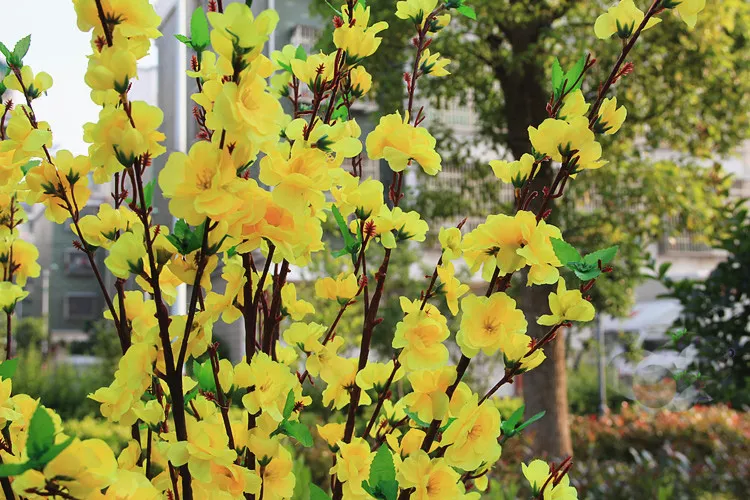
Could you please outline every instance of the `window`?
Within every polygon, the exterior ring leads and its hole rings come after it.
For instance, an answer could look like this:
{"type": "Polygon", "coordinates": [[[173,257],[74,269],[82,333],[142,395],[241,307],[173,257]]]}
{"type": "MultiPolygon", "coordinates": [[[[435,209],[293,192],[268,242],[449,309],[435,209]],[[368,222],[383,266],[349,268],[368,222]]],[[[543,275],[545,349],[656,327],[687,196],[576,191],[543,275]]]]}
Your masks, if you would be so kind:
{"type": "Polygon", "coordinates": [[[87,255],[83,252],[74,248],[65,249],[64,260],[64,267],[66,275],[77,276],[90,276],[90,266],[87,255]]]}
{"type": "Polygon", "coordinates": [[[64,315],[66,319],[74,320],[89,319],[94,319],[100,313],[96,294],[88,292],[70,292],[65,295],[64,300],[64,315]]]}

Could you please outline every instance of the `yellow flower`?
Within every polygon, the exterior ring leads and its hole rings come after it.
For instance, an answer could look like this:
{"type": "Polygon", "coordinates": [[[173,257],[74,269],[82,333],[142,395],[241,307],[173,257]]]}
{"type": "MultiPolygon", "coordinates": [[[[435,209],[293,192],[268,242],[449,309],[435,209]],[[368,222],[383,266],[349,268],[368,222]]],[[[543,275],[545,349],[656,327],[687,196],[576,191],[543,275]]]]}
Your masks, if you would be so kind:
{"type": "Polygon", "coordinates": [[[306,368],[313,377],[320,377],[326,380],[333,379],[336,366],[338,359],[337,351],[340,349],[344,342],[343,337],[334,337],[321,349],[308,358],[306,362],[306,368]]]}
{"type": "Polygon", "coordinates": [[[54,159],[54,165],[45,160],[28,172],[26,178],[27,184],[37,202],[42,203],[46,206],[45,216],[54,222],[62,223],[71,215],[68,208],[74,211],[84,208],[90,196],[91,192],[88,187],[88,173],[92,167],[87,156],[74,157],[69,151],[61,150],[56,155],[54,159]]]}
{"type": "Polygon", "coordinates": [[[221,220],[229,214],[233,214],[245,201],[237,196],[238,186],[241,182],[237,177],[235,167],[228,151],[219,149],[209,142],[202,141],[194,144],[187,155],[180,152],[172,153],[159,175],[159,184],[165,197],[169,199],[170,213],[194,226],[202,224],[207,217],[216,220],[221,220]]]}
{"type": "MultiPolygon", "coordinates": [[[[567,94],[563,100],[563,104],[558,113],[559,118],[567,121],[577,116],[585,116],[590,107],[590,104],[586,103],[583,93],[580,89],[574,91],[567,94]]],[[[571,84],[574,82],[567,82],[571,84]]]]}
{"type": "Polygon", "coordinates": [[[255,389],[242,396],[242,402],[245,408],[253,414],[261,411],[267,414],[277,422],[283,420],[283,410],[289,391],[298,386],[299,382],[286,366],[273,360],[267,354],[258,352],[248,366],[239,364],[235,371],[234,382],[239,387],[247,387],[254,386],[255,389]]]}
{"type": "Polygon", "coordinates": [[[565,280],[560,277],[556,293],[550,293],[549,300],[551,315],[543,315],[537,320],[538,324],[548,326],[556,325],[568,321],[573,321],[586,322],[590,321],[594,318],[595,312],[594,306],[588,301],[584,299],[580,290],[567,290],[565,280]]]}
{"type": "MultiPolygon", "coordinates": [[[[609,8],[607,12],[599,16],[596,21],[594,29],[597,37],[601,39],[606,39],[610,37],[614,34],[623,39],[629,38],[644,19],[644,13],[636,7],[633,0],[621,0],[618,4],[609,8]]],[[[644,29],[648,29],[659,23],[660,19],[652,17],[647,23],[644,29]]]]}
{"type": "Polygon", "coordinates": [[[358,66],[349,71],[349,85],[348,83],[349,92],[353,98],[361,98],[371,90],[372,86],[372,77],[363,66],[358,66]]]}
{"type": "Polygon", "coordinates": [[[336,169],[330,173],[333,180],[331,191],[335,204],[345,218],[354,212],[358,219],[365,220],[373,214],[377,215],[384,204],[383,194],[384,190],[383,184],[379,181],[368,178],[360,183],[360,179],[341,169],[336,169]]]}
{"type": "Polygon", "coordinates": [[[16,105],[10,113],[5,132],[6,140],[0,143],[0,151],[6,152],[14,149],[13,161],[25,160],[32,156],[40,157],[44,157],[43,146],[49,150],[52,146],[52,135],[50,125],[46,122],[38,122],[36,127],[32,126],[26,114],[29,112],[25,105],[16,105]]]}
{"type": "Polygon", "coordinates": [[[705,7],[705,0],[683,0],[677,4],[676,9],[682,20],[692,29],[696,24],[698,15],[705,7]]]}
{"type": "Polygon", "coordinates": [[[34,278],[39,277],[41,268],[37,261],[39,257],[39,251],[33,244],[23,240],[10,237],[8,238],[0,239],[0,268],[5,276],[10,275],[9,268],[14,267],[13,275],[18,285],[25,286],[28,278],[34,278]],[[12,259],[10,258],[11,254],[12,249],[12,259]]]}
{"type": "Polygon", "coordinates": [[[228,448],[228,438],[223,425],[220,421],[202,420],[198,421],[189,414],[186,419],[188,434],[188,440],[171,443],[168,448],[167,455],[170,463],[177,467],[187,464],[193,478],[206,483],[210,483],[212,479],[211,470],[213,464],[226,467],[231,466],[237,456],[237,452],[228,448]]]}
{"type": "Polygon", "coordinates": [[[306,301],[297,299],[296,286],[292,283],[286,283],[282,288],[281,292],[282,306],[282,310],[285,315],[291,316],[294,321],[301,321],[309,314],[314,314],[315,312],[313,305],[306,301]]]}
{"type": "Polygon", "coordinates": [[[0,309],[9,314],[13,313],[16,304],[27,296],[28,296],[28,292],[23,290],[22,286],[6,281],[2,281],[0,284],[0,309]]]}
{"type": "Polygon", "coordinates": [[[533,344],[532,338],[527,335],[521,334],[512,334],[504,337],[501,343],[500,348],[504,357],[505,367],[509,368],[520,361],[521,363],[518,373],[523,373],[539,366],[546,358],[543,349],[539,348],[535,350],[533,354],[527,356],[533,344]]]}
{"type": "MultiPolygon", "coordinates": [[[[14,406],[10,398],[12,391],[12,381],[9,377],[4,379],[0,380],[0,424],[4,429],[8,421],[15,421],[22,418],[21,414],[14,410],[13,406],[14,406]]],[[[0,295],[1,297],[4,293],[2,285],[0,285],[0,295]]]]}
{"type": "Polygon", "coordinates": [[[115,481],[117,470],[117,462],[112,451],[107,443],[99,439],[88,439],[82,441],[78,440],[74,441],[49,463],[44,467],[44,476],[49,479],[55,478],[58,485],[67,489],[67,493],[76,498],[88,498],[115,481]]]}
{"type": "Polygon", "coordinates": [[[628,112],[624,106],[617,108],[617,97],[605,99],[602,103],[597,120],[594,125],[594,131],[598,133],[603,133],[607,135],[615,134],[621,127],[625,120],[628,112]]]}
{"type": "Polygon", "coordinates": [[[138,235],[132,232],[126,232],[119,237],[109,250],[109,254],[104,262],[107,268],[116,276],[123,279],[127,279],[131,273],[139,275],[143,270],[143,263],[142,259],[147,254],[142,235],[138,235]]]}
{"type": "Polygon", "coordinates": [[[86,84],[94,90],[99,91],[115,90],[119,95],[127,92],[130,80],[137,76],[137,60],[135,54],[129,49],[127,39],[119,37],[111,48],[105,44],[100,51],[95,51],[89,58],[88,68],[85,77],[86,84]]]}
{"type": "Polygon", "coordinates": [[[316,296],[323,299],[335,300],[342,306],[346,304],[356,296],[359,290],[359,286],[357,282],[357,277],[352,273],[340,273],[335,279],[328,277],[319,279],[315,283],[316,296]]]}
{"type": "MultiPolygon", "coordinates": [[[[326,370],[321,373],[321,377],[327,385],[322,394],[322,401],[325,406],[331,406],[338,410],[344,408],[350,403],[351,395],[351,389],[356,385],[356,377],[358,373],[358,360],[355,358],[344,358],[338,357],[331,361],[331,370],[326,370]]],[[[371,399],[367,392],[362,391],[360,397],[359,406],[366,406],[371,403],[371,399]]]]}
{"type": "Polygon", "coordinates": [[[455,271],[452,263],[448,261],[437,268],[437,272],[441,282],[440,292],[445,294],[447,304],[451,313],[455,316],[458,312],[458,299],[470,290],[469,286],[460,282],[455,276],[455,271]]]}
{"type": "MultiPolygon", "coordinates": [[[[403,436],[399,442],[398,437],[398,431],[386,433],[386,441],[394,453],[394,461],[407,457],[420,450],[422,443],[426,434],[423,430],[415,428],[410,428],[403,436]]],[[[431,453],[438,445],[438,443],[434,443],[431,447],[431,453]]]]}
{"type": "Polygon", "coordinates": [[[402,118],[399,112],[381,117],[378,125],[368,136],[366,141],[367,153],[371,160],[385,159],[393,171],[401,173],[414,159],[428,175],[436,175],[441,169],[441,157],[435,150],[436,140],[425,128],[409,125],[408,117],[402,118]]]}
{"type": "Polygon", "coordinates": [[[288,124],[284,133],[288,140],[302,143],[311,148],[317,148],[326,153],[335,153],[328,161],[330,170],[342,165],[343,159],[357,156],[362,150],[362,145],[359,139],[361,129],[355,119],[339,121],[332,125],[327,124],[317,121],[315,126],[305,139],[305,133],[308,129],[308,124],[306,120],[298,118],[288,124]]]}
{"type": "Polygon", "coordinates": [[[291,66],[294,76],[310,87],[314,93],[324,88],[325,84],[333,79],[335,69],[336,53],[327,54],[320,52],[321,53],[309,55],[306,60],[295,59],[291,61],[291,66]]]}
{"type": "Polygon", "coordinates": [[[330,470],[331,474],[336,474],[338,478],[344,485],[344,496],[351,495],[363,495],[364,491],[362,487],[362,482],[368,480],[370,472],[370,467],[375,455],[370,449],[370,445],[362,438],[354,438],[351,443],[338,442],[340,450],[337,457],[336,463],[330,470]]]}
{"type": "Polygon", "coordinates": [[[345,423],[330,423],[325,425],[316,425],[320,437],[324,439],[328,445],[333,450],[338,450],[338,442],[343,439],[345,430],[345,423]]]}
{"type": "Polygon", "coordinates": [[[443,262],[452,261],[460,258],[462,254],[461,243],[462,236],[459,228],[454,227],[450,228],[441,228],[439,232],[439,240],[442,250],[443,262]]]}
{"type": "Polygon", "coordinates": [[[212,48],[220,57],[220,65],[227,65],[223,70],[225,74],[230,74],[234,71],[242,71],[259,56],[261,55],[265,44],[278,23],[279,17],[276,11],[266,10],[254,17],[250,7],[243,3],[233,3],[226,6],[224,13],[210,12],[207,15],[213,29],[210,36],[212,48]]]}
{"type": "Polygon", "coordinates": [[[408,314],[397,324],[392,346],[397,349],[402,349],[399,359],[404,368],[408,371],[420,369],[431,369],[440,367],[448,361],[448,350],[442,342],[447,339],[450,333],[447,326],[447,319],[434,309],[430,310],[426,308],[424,311],[417,311],[408,314]]]}
{"type": "MultiPolygon", "coordinates": [[[[154,8],[148,0],[102,0],[102,7],[106,18],[118,20],[114,30],[129,38],[140,37],[157,38],[161,36],[158,30],[161,20],[154,8]]],[[[78,28],[85,33],[93,28],[95,35],[103,37],[103,31],[96,4],[94,0],[73,0],[74,7],[77,15],[78,28]]]]}
{"type": "Polygon", "coordinates": [[[460,347],[463,354],[468,357],[473,357],[481,350],[487,355],[492,355],[500,348],[503,337],[515,334],[522,334],[526,332],[527,323],[522,312],[516,308],[516,302],[501,291],[489,297],[468,296],[462,300],[461,307],[463,314],[459,331],[456,336],[456,341],[460,347]]]}
{"type": "Polygon", "coordinates": [[[279,447],[278,452],[267,465],[263,468],[262,480],[263,498],[270,500],[279,500],[291,498],[294,492],[294,488],[296,483],[296,478],[293,469],[294,463],[290,452],[283,447],[279,447]]]}
{"type": "Polygon", "coordinates": [[[521,159],[511,162],[499,160],[490,161],[490,165],[493,171],[494,175],[504,183],[511,183],[516,187],[522,187],[531,173],[532,168],[535,161],[534,157],[529,154],[523,154],[521,159]]]}
{"type": "Polygon", "coordinates": [[[130,165],[139,157],[148,152],[151,158],[155,158],[165,152],[165,147],[158,143],[166,138],[158,129],[163,122],[163,112],[158,108],[141,101],[132,102],[131,115],[136,127],[132,126],[126,112],[120,107],[107,106],[101,110],[98,123],[88,123],[84,125],[84,141],[90,143],[89,154],[94,169],[94,182],[101,184],[109,181],[114,173],[121,171],[125,168],[123,164],[130,165]]]}
{"type": "Polygon", "coordinates": [[[462,245],[465,259],[471,271],[475,272],[482,268],[482,277],[488,282],[497,266],[500,276],[517,271],[528,265],[530,269],[528,277],[528,285],[534,284],[555,283],[559,276],[558,266],[562,266],[551,245],[550,238],[561,238],[560,230],[542,220],[537,223],[535,214],[527,211],[520,211],[513,217],[501,214],[487,216],[487,220],[465,236],[462,245]]]}
{"type": "Polygon", "coordinates": [[[412,392],[403,397],[403,404],[416,414],[422,422],[428,423],[435,419],[442,420],[447,414],[449,406],[449,399],[445,392],[450,385],[456,380],[456,368],[452,366],[444,366],[433,370],[418,370],[410,373],[407,377],[412,387],[412,392]]]}
{"type": "Polygon", "coordinates": [[[227,134],[226,144],[238,143],[250,148],[249,153],[251,161],[256,156],[259,150],[265,151],[267,143],[275,142],[282,128],[284,117],[283,110],[278,100],[270,93],[265,79],[272,73],[272,63],[264,56],[260,56],[242,77],[239,83],[231,82],[222,83],[217,79],[204,84],[204,94],[213,95],[213,106],[199,101],[207,109],[206,126],[215,131],[214,140],[219,141],[222,134],[220,131],[225,130],[227,134]]]}
{"type": "Polygon", "coordinates": [[[283,339],[287,344],[296,346],[304,352],[313,353],[319,352],[323,347],[320,340],[327,331],[326,327],[317,323],[308,323],[294,322],[283,332],[283,339]]]}
{"type": "Polygon", "coordinates": [[[601,159],[602,148],[600,144],[596,142],[594,134],[589,128],[589,122],[585,116],[576,116],[567,121],[548,118],[538,128],[528,127],[529,137],[532,145],[537,152],[549,156],[553,161],[561,162],[569,157],[575,166],[575,171],[586,169],[596,169],[605,165],[606,161],[601,159]]]}
{"type": "Polygon", "coordinates": [[[369,27],[370,7],[357,3],[354,9],[354,24],[350,22],[352,17],[349,13],[346,5],[342,9],[343,24],[334,30],[333,37],[334,45],[345,52],[347,64],[352,65],[373,54],[380,45],[382,38],[375,35],[388,28],[388,23],[381,21],[369,27]]]}
{"type": "Polygon", "coordinates": [[[461,497],[462,492],[459,486],[460,475],[442,458],[430,459],[426,452],[418,450],[403,461],[398,470],[397,479],[402,489],[415,488],[411,498],[418,500],[452,500],[461,497]]]}
{"type": "Polygon", "coordinates": [[[4,85],[11,90],[15,90],[22,93],[26,90],[25,95],[33,100],[37,98],[52,87],[53,81],[51,76],[45,72],[41,72],[35,75],[30,66],[24,65],[20,70],[23,86],[14,72],[9,72],[3,81],[4,85]]]}
{"type": "Polygon", "coordinates": [[[450,74],[451,73],[444,68],[452,61],[445,58],[440,58],[440,53],[437,52],[432,55],[429,49],[425,49],[420,59],[419,66],[421,72],[425,75],[431,74],[436,77],[442,77],[450,74]]]}
{"type": "MultiPolygon", "coordinates": [[[[386,363],[368,362],[364,369],[358,372],[355,379],[356,384],[363,390],[367,390],[374,389],[379,392],[384,387],[394,368],[394,363],[392,359],[386,363]]],[[[395,372],[392,382],[396,382],[404,376],[404,371],[400,366],[395,372]]]]}
{"type": "Polygon", "coordinates": [[[532,495],[538,495],[542,487],[546,482],[550,474],[550,469],[547,463],[541,460],[537,459],[528,464],[522,463],[522,470],[524,477],[528,480],[532,490],[532,495]]]}
{"type": "Polygon", "coordinates": [[[446,461],[452,466],[468,471],[473,471],[478,468],[484,463],[494,463],[500,456],[501,448],[497,440],[500,433],[500,413],[491,401],[485,401],[481,405],[477,405],[478,396],[474,395],[471,401],[466,403],[456,419],[443,434],[441,445],[449,444],[445,456],[446,461]]]}
{"type": "Polygon", "coordinates": [[[437,0],[402,0],[397,2],[396,8],[397,6],[396,16],[400,19],[409,19],[414,23],[422,26],[427,16],[434,11],[437,5],[437,0]]]}
{"type": "Polygon", "coordinates": [[[138,401],[133,405],[133,410],[137,417],[148,425],[154,425],[164,420],[165,417],[164,410],[157,400],[151,400],[145,403],[138,401]]]}
{"type": "Polygon", "coordinates": [[[374,228],[377,235],[380,236],[381,244],[386,248],[396,248],[398,242],[409,240],[420,242],[425,240],[426,234],[429,228],[426,222],[420,218],[420,214],[415,211],[405,212],[399,207],[390,208],[383,204],[378,215],[373,218],[374,228]]]}
{"type": "MultiPolygon", "coordinates": [[[[136,232],[143,233],[143,226],[135,213],[122,204],[118,209],[107,203],[102,203],[99,207],[98,215],[87,215],[81,218],[78,224],[85,239],[89,243],[98,247],[110,248],[117,238],[117,231],[127,232],[132,230],[136,232]]],[[[71,230],[75,232],[75,225],[71,223],[71,230]]]]}

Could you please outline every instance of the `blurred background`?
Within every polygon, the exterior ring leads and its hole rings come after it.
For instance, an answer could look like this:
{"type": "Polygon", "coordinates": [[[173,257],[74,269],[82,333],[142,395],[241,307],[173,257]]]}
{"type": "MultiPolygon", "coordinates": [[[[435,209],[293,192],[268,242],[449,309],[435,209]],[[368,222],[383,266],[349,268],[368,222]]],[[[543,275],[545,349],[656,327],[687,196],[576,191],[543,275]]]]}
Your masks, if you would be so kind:
{"type": "MultiPolygon", "coordinates": [[[[748,26],[750,6],[746,0],[726,0],[706,7],[693,31],[668,11],[659,27],[645,32],[631,56],[634,71],[614,85],[614,94],[629,110],[625,128],[603,140],[606,167],[579,175],[556,205],[551,220],[582,253],[619,244],[613,272],[598,280],[592,297],[599,314],[587,327],[564,331],[547,351],[548,359],[539,369],[518,378],[495,401],[506,419],[523,404],[527,418],[544,410],[545,417],[505,444],[503,458],[482,498],[501,499],[524,498],[517,463],[534,455],[554,460],[574,456],[572,478],[583,499],[700,499],[747,498],[750,487],[750,225],[745,200],[750,193],[750,55],[748,26]]],[[[430,48],[451,59],[450,77],[420,80],[419,104],[428,112],[425,124],[438,139],[444,167],[437,179],[409,172],[404,208],[419,210],[432,228],[426,245],[396,251],[382,323],[376,331],[377,356],[387,357],[393,329],[402,316],[398,296],[418,297],[439,256],[438,229],[468,219],[463,231],[473,229],[490,213],[506,213],[514,199],[512,188],[495,180],[487,161],[517,158],[529,150],[527,128],[543,122],[550,93],[550,70],[555,56],[566,68],[589,51],[598,61],[583,84],[587,98],[592,98],[620,52],[617,40],[596,41],[592,23],[611,2],[584,0],[484,0],[473,2],[479,20],[455,19],[430,48]]],[[[24,237],[39,246],[42,277],[29,282],[30,296],[19,305],[16,336],[22,361],[13,389],[39,398],[70,420],[74,431],[124,444],[129,432],[109,432],[87,394],[109,381],[118,360],[119,346],[115,332],[100,318],[104,305],[84,255],[72,248],[73,233],[44,219],[43,210],[30,209],[24,237]]],[[[55,85],[36,111],[53,127],[56,148],[86,153],[81,126],[98,118],[83,81],[89,36],[77,31],[72,3],[55,0],[31,0],[3,8],[3,41],[10,43],[32,32],[28,64],[53,75],[55,85]]],[[[196,135],[190,96],[197,89],[184,73],[190,56],[172,35],[184,32],[198,0],[157,0],[163,34],[141,66],[131,96],[162,107],[168,151],[186,150],[196,135]]],[[[403,75],[411,55],[408,23],[394,17],[395,2],[371,2],[371,22],[386,20],[391,26],[379,51],[365,65],[377,80],[369,98],[356,105],[355,116],[365,136],[382,115],[404,107],[403,75]]],[[[267,45],[266,55],[290,43],[310,51],[331,50],[332,9],[325,0],[254,0],[252,10],[277,9],[282,19],[267,45]]],[[[321,252],[310,270],[292,275],[302,296],[317,306],[316,322],[329,324],[337,308],[315,298],[312,283],[316,276],[337,269],[330,254],[321,252]]],[[[509,292],[521,299],[532,336],[543,335],[530,325],[547,310],[546,287],[526,288],[520,279],[509,292]]],[[[215,325],[223,355],[237,362],[244,351],[244,332],[240,323],[215,325]]],[[[299,477],[321,478],[328,473],[328,449],[320,442],[297,463],[299,477]]],[[[491,387],[503,374],[502,358],[473,363],[469,375],[475,388],[491,387]]],[[[365,159],[363,174],[389,184],[391,175],[386,163],[365,159]]],[[[362,322],[355,309],[337,332],[356,341],[362,322]]],[[[93,214],[109,196],[110,186],[100,186],[86,209],[93,214]]],[[[156,217],[172,226],[165,202],[159,198],[156,217]]],[[[464,281],[480,288],[479,277],[458,268],[464,281]]],[[[311,424],[322,418],[322,407],[306,413],[311,424]]],[[[294,498],[308,498],[302,478],[294,498]]],[[[167,158],[165,154],[155,162],[154,176],[167,158]]]]}

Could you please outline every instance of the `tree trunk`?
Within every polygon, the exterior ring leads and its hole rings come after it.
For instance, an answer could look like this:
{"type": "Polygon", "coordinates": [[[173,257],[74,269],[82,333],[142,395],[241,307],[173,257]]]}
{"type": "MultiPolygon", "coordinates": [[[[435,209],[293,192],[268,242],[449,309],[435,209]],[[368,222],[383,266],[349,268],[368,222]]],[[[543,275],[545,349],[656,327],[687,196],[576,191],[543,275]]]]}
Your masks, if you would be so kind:
{"type": "MultiPolygon", "coordinates": [[[[541,31],[545,26],[533,24],[505,30],[513,49],[513,61],[503,61],[496,71],[496,75],[500,81],[504,95],[507,129],[507,144],[515,158],[531,151],[527,130],[529,126],[537,126],[547,117],[546,104],[550,93],[547,88],[544,68],[538,62],[543,59],[532,53],[538,50],[537,42],[541,31]]],[[[524,375],[524,395],[527,417],[545,410],[546,416],[535,426],[535,436],[532,447],[536,455],[558,458],[572,454],[567,394],[565,348],[561,333],[545,350],[547,360],[534,370],[524,375]]],[[[539,316],[548,312],[548,295],[553,288],[548,286],[526,287],[526,276],[523,272],[519,301],[529,325],[528,334],[537,339],[549,331],[535,322],[539,316]]],[[[537,202],[541,199],[542,188],[552,182],[553,174],[550,164],[545,164],[541,169],[530,188],[540,192],[537,202]]]]}

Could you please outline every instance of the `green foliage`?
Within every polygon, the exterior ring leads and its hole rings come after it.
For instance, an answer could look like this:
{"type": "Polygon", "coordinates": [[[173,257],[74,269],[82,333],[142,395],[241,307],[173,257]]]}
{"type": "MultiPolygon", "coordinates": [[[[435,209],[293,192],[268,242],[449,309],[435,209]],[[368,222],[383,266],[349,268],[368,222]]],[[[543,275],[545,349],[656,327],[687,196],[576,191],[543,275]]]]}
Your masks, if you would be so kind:
{"type": "Polygon", "coordinates": [[[396,500],[398,493],[398,484],[396,480],[396,472],[392,454],[387,446],[381,446],[376,453],[371,465],[369,479],[368,481],[363,483],[364,488],[372,497],[387,500],[396,500]]]}
{"type": "Polygon", "coordinates": [[[680,333],[673,336],[676,349],[682,349],[691,344],[697,348],[698,355],[692,369],[700,372],[705,392],[714,399],[737,406],[750,405],[750,343],[746,341],[750,319],[750,244],[750,218],[743,202],[738,202],[734,207],[730,207],[731,214],[726,223],[727,232],[719,247],[728,253],[728,258],[717,266],[705,280],[673,280],[663,275],[666,269],[656,273],[662,275],[662,281],[669,290],[669,296],[678,299],[684,308],[676,324],[680,333]]]}
{"type": "Polygon", "coordinates": [[[34,398],[41,398],[45,406],[56,411],[63,419],[72,418],[81,418],[88,415],[99,415],[99,404],[86,397],[97,389],[108,384],[115,366],[104,364],[77,368],[65,363],[57,363],[50,360],[43,360],[38,350],[33,346],[19,353],[17,372],[13,379],[13,391],[17,394],[25,393],[34,398]]]}
{"type": "MultiPolygon", "coordinates": [[[[570,412],[575,415],[593,415],[599,413],[600,401],[598,379],[598,373],[596,366],[584,363],[581,363],[577,368],[568,372],[567,383],[567,393],[570,412]]],[[[607,406],[615,412],[627,398],[612,387],[612,374],[608,374],[607,383],[607,406]]]]}
{"type": "Polygon", "coordinates": [[[182,219],[176,221],[174,229],[172,233],[167,235],[167,239],[175,246],[180,254],[185,255],[189,254],[194,251],[200,249],[202,245],[204,225],[200,225],[193,229],[182,219]]]}
{"type": "Polygon", "coordinates": [[[12,51],[9,50],[7,46],[0,42],[0,52],[5,58],[8,65],[20,68],[23,66],[23,59],[26,55],[30,47],[30,41],[31,35],[27,35],[16,43],[12,51]]]}
{"type": "Polygon", "coordinates": [[[17,357],[0,363],[0,379],[4,380],[7,379],[11,379],[15,373],[17,368],[18,361],[17,357]]]}

